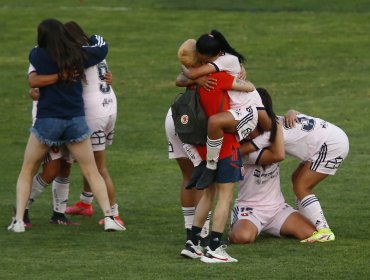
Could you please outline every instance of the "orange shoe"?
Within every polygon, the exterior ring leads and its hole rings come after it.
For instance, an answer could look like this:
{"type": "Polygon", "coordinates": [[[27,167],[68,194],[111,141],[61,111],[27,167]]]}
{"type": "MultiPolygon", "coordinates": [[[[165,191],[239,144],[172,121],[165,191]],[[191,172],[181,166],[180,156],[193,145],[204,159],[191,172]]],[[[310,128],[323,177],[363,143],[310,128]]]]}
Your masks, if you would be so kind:
{"type": "Polygon", "coordinates": [[[69,207],[67,207],[65,212],[66,214],[75,215],[80,215],[87,216],[91,217],[93,214],[93,209],[92,205],[84,203],[85,202],[79,201],[73,205],[69,207]]]}
{"type": "MultiPolygon", "coordinates": [[[[121,220],[121,219],[118,215],[114,217],[117,222],[118,222],[123,226],[125,226],[125,224],[123,220],[121,220]]],[[[99,221],[99,225],[104,225],[104,219],[100,219],[99,221]]]]}

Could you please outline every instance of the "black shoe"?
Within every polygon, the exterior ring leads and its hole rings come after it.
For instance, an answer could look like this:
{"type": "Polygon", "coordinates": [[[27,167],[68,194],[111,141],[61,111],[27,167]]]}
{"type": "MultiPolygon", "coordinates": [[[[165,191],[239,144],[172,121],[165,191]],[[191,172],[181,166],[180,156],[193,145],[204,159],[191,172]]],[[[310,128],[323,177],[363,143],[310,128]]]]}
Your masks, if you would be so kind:
{"type": "Polygon", "coordinates": [[[64,213],[61,213],[53,211],[52,218],[51,216],[50,223],[52,224],[56,224],[68,226],[78,226],[81,224],[72,221],[67,218],[64,213]]]}
{"type": "Polygon", "coordinates": [[[197,182],[206,168],[206,161],[202,161],[197,167],[195,167],[193,171],[189,182],[185,188],[187,189],[191,189],[196,186],[197,182]]]}
{"type": "Polygon", "coordinates": [[[210,186],[214,181],[216,177],[217,173],[217,169],[214,170],[212,169],[205,168],[204,172],[203,173],[197,182],[196,187],[196,189],[201,190],[202,190],[210,186]]]}

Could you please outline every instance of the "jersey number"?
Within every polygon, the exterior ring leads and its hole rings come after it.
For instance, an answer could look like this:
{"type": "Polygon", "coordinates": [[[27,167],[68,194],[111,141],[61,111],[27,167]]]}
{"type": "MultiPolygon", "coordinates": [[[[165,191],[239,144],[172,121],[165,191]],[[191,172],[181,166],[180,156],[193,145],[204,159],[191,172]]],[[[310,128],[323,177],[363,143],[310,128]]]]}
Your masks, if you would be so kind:
{"type": "Polygon", "coordinates": [[[98,67],[99,79],[101,82],[99,86],[100,91],[104,94],[110,92],[110,85],[107,84],[105,80],[105,75],[108,71],[107,66],[105,63],[101,62],[96,66],[98,67]]]}
{"type": "Polygon", "coordinates": [[[302,126],[302,130],[308,132],[312,131],[314,128],[316,123],[314,119],[305,117],[297,117],[298,121],[302,126]]]}

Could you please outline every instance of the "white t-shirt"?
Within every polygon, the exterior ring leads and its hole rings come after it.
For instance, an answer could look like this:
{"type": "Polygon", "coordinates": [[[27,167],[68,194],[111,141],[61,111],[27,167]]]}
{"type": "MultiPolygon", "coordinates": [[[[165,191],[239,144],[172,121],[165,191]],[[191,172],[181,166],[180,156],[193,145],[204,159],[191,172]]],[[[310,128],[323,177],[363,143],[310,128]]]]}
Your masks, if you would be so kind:
{"type": "MultiPolygon", "coordinates": [[[[243,180],[239,182],[239,190],[235,205],[246,205],[256,210],[274,213],[280,209],[282,203],[284,203],[284,198],[280,188],[279,164],[275,163],[264,167],[252,164],[252,161],[244,162],[244,168],[245,173],[243,180]]],[[[251,158],[255,158],[253,154],[258,154],[258,151],[251,154],[251,158]]]]}
{"type": "MultiPolygon", "coordinates": [[[[321,119],[302,114],[297,115],[298,123],[295,123],[295,127],[291,128],[283,127],[283,132],[285,152],[290,155],[305,161],[309,159],[319,151],[321,147],[328,137],[331,129],[334,125],[321,119]]],[[[257,147],[261,149],[270,145],[269,139],[270,133],[268,132],[255,138],[253,142],[257,147]]],[[[279,117],[281,121],[284,118],[279,117]]]]}
{"type": "Polygon", "coordinates": [[[113,90],[112,86],[108,85],[105,81],[105,74],[108,70],[107,64],[105,60],[89,68],[85,69],[86,83],[82,83],[83,87],[83,91],[84,107],[86,119],[91,119],[104,117],[112,115],[117,113],[117,103],[116,96],[113,90]]]}
{"type": "MultiPolygon", "coordinates": [[[[259,93],[255,90],[252,92],[248,93],[240,91],[230,90],[228,92],[230,99],[230,109],[238,109],[251,106],[254,106],[258,108],[265,108],[260,97],[259,93]]],[[[217,58],[217,59],[209,64],[215,66],[217,71],[224,71],[233,76],[241,79],[242,73],[242,69],[238,57],[235,56],[228,53],[225,53],[217,58]]]]}

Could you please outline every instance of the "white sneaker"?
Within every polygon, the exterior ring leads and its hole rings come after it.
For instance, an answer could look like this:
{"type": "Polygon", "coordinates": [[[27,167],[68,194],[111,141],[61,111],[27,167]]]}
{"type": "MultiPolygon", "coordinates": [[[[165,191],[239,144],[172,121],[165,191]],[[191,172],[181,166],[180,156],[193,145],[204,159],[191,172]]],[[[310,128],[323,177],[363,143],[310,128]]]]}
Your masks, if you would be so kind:
{"type": "Polygon", "coordinates": [[[190,240],[188,240],[185,245],[185,248],[180,252],[181,256],[188,258],[197,259],[202,257],[203,255],[203,251],[201,246],[199,245],[194,245],[192,241],[190,240]]]}
{"type": "Polygon", "coordinates": [[[105,217],[104,220],[104,230],[107,231],[124,231],[126,230],[125,226],[118,221],[114,218],[113,219],[110,217],[105,217]]]}
{"type": "Polygon", "coordinates": [[[234,258],[231,257],[225,250],[227,247],[227,245],[222,245],[213,251],[208,247],[206,249],[205,253],[201,258],[200,260],[203,262],[208,263],[221,263],[238,262],[238,260],[234,258]]]}
{"type": "Polygon", "coordinates": [[[25,232],[25,226],[23,220],[19,220],[17,221],[13,216],[11,224],[7,227],[8,231],[10,231],[18,233],[25,232]]]}

